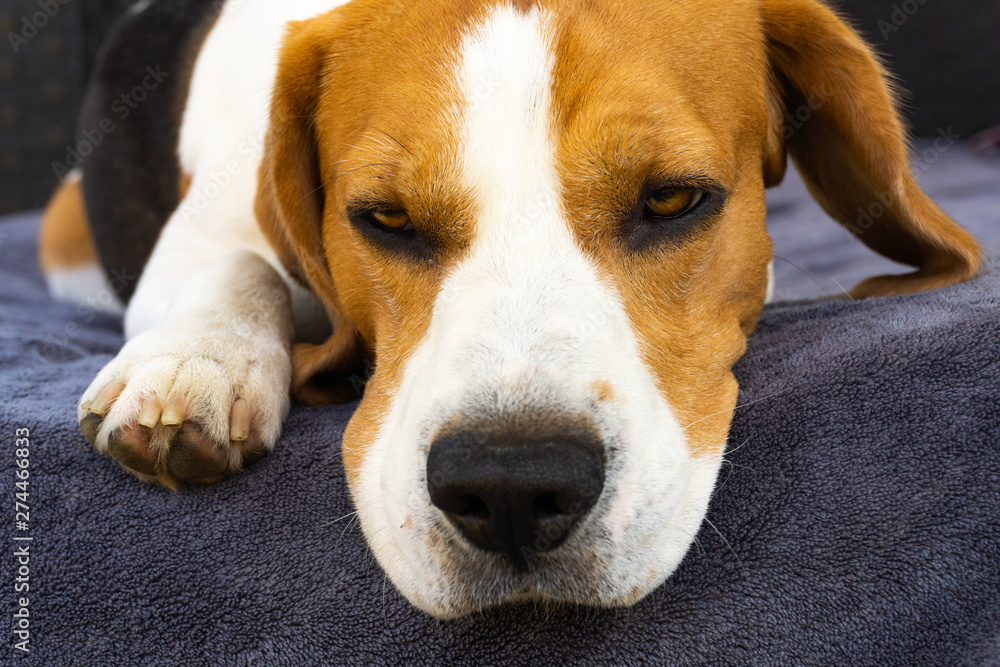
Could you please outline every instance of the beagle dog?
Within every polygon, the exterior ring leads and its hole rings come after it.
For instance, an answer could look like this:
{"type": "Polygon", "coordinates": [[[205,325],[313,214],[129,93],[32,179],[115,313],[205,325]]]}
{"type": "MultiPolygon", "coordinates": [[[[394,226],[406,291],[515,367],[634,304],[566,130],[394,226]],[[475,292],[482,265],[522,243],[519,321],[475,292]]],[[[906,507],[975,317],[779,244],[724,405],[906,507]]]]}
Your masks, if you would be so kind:
{"type": "Polygon", "coordinates": [[[911,293],[966,281],[981,264],[978,243],[925,196],[910,174],[903,130],[885,73],[858,35],[818,0],[215,0],[142,1],[114,28],[88,94],[82,122],[81,168],[67,177],[45,215],[40,256],[54,295],[124,315],[126,344],[81,396],[77,417],[88,441],[142,479],[167,485],[212,480],[239,470],[275,447],[292,396],[307,404],[363,397],[343,436],[343,462],[361,526],[376,557],[402,594],[423,611],[447,619],[510,600],[553,600],[601,606],[630,605],[651,592],[677,568],[701,526],[717,477],[739,391],[732,373],[768,297],[771,248],[765,225],[765,189],[782,181],[789,153],[822,208],[870,248],[916,271],[866,280],[851,292],[857,298],[911,293]]]}

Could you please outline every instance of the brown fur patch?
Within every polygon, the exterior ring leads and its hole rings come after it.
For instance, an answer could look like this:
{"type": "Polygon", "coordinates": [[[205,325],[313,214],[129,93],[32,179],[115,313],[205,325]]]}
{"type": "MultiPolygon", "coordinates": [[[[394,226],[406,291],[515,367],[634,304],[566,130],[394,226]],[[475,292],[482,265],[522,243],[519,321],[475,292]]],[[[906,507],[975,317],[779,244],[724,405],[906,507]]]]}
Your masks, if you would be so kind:
{"type": "Polygon", "coordinates": [[[183,201],[185,198],[190,188],[192,181],[192,176],[182,171],[179,180],[179,201],[183,201]]]}
{"type": "Polygon", "coordinates": [[[39,260],[42,270],[47,273],[56,270],[70,270],[98,264],[98,258],[89,227],[83,195],[81,178],[69,178],[61,184],[50,201],[43,214],[39,231],[39,260]]]}
{"type": "Polygon", "coordinates": [[[611,384],[605,380],[597,380],[592,385],[592,391],[595,400],[599,402],[606,402],[614,400],[615,396],[614,390],[611,384]]]}

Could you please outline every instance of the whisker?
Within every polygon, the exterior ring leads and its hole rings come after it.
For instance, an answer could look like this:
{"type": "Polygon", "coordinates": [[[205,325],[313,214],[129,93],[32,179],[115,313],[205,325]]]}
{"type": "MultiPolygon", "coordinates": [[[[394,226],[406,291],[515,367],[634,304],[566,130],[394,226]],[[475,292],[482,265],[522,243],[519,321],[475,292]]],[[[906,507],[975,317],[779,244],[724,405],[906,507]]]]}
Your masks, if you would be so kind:
{"type": "MultiPolygon", "coordinates": [[[[367,550],[367,554],[370,554],[370,558],[366,558],[368,559],[366,574],[371,572],[371,566],[377,563],[377,557],[371,547],[371,542],[368,540],[366,540],[367,550]]],[[[386,530],[390,526],[385,526],[373,533],[371,537],[372,539],[384,530],[386,530]]]]}
{"type": "Polygon", "coordinates": [[[734,449],[724,452],[722,456],[728,456],[738,451],[742,448],[751,440],[753,436],[749,436],[739,446],[734,449]]]}
{"type": "Polygon", "coordinates": [[[413,154],[405,145],[396,138],[383,130],[379,128],[373,128],[377,131],[383,134],[394,142],[398,145],[407,153],[413,157],[413,154]]]}
{"type": "Polygon", "coordinates": [[[383,615],[385,625],[388,630],[389,628],[386,600],[386,590],[387,578],[388,576],[386,572],[384,572],[383,577],[382,593],[383,615]]]}
{"type": "MultiPolygon", "coordinates": [[[[791,387],[783,390],[746,403],[736,405],[732,410],[734,412],[739,409],[782,395],[791,391],[791,387]]],[[[683,427],[682,430],[686,432],[690,427],[713,416],[724,413],[730,410],[721,410],[716,412],[706,415],[701,418],[690,423],[683,427]]]]}
{"type": "Polygon", "coordinates": [[[723,459],[720,465],[729,464],[729,473],[726,477],[724,481],[719,486],[715,488],[709,500],[714,499],[714,498],[717,493],[724,487],[731,477],[733,473],[735,467],[729,460],[723,459]]]}
{"type": "MultiPolygon", "coordinates": [[[[334,545],[334,550],[338,547],[344,536],[350,530],[356,525],[360,525],[360,513],[367,508],[380,499],[380,497],[372,499],[363,507],[336,520],[339,521],[344,518],[350,516],[351,518],[345,526],[334,545]]],[[[326,525],[328,526],[335,522],[330,522],[326,525]]]]}
{"type": "Polygon", "coordinates": [[[395,165],[388,163],[369,163],[337,175],[334,180],[336,180],[342,177],[355,172],[362,169],[376,167],[394,167],[395,165]]]}
{"type": "Polygon", "coordinates": [[[698,539],[697,534],[694,538],[694,542],[696,543],[698,547],[701,552],[702,556],[707,556],[707,553],[699,538],[698,539]]]}
{"type": "Polygon", "coordinates": [[[856,300],[849,292],[845,287],[838,282],[834,276],[830,276],[830,278],[837,286],[840,290],[844,292],[844,293],[850,301],[855,302],[856,300]]]}
{"type": "MultiPolygon", "coordinates": [[[[787,259],[776,254],[773,254],[773,257],[786,263],[797,269],[812,280],[815,283],[830,297],[835,297],[814,275],[795,263],[787,259]]],[[[848,292],[836,280],[831,277],[831,278],[850,300],[855,301],[848,292]]]]}
{"type": "Polygon", "coordinates": [[[346,518],[351,517],[358,514],[358,510],[355,510],[338,518],[322,524],[321,523],[320,528],[324,528],[334,524],[346,518]]]}
{"type": "Polygon", "coordinates": [[[967,585],[970,584],[981,576],[999,568],[1000,568],[1000,565],[996,565],[983,570],[970,579],[963,584],[967,585]]]}
{"type": "Polygon", "coordinates": [[[711,520],[706,515],[705,520],[720,537],[735,557],[742,574],[747,584],[752,588],[749,577],[743,564],[741,559],[728,540],[722,534],[711,520]]]}

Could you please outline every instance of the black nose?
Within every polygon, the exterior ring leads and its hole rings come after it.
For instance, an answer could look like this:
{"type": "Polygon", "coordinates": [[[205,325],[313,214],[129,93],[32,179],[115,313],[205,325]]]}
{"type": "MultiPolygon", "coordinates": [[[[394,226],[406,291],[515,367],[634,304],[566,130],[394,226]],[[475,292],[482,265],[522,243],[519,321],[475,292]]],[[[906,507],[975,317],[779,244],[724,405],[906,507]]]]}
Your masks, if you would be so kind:
{"type": "Polygon", "coordinates": [[[501,552],[521,571],[527,570],[529,558],[535,553],[553,549],[563,542],[574,525],[596,502],[602,491],[604,479],[603,449],[595,439],[587,438],[519,442],[478,439],[470,434],[444,436],[433,443],[429,451],[427,471],[430,498],[473,544],[485,550],[501,552]]]}

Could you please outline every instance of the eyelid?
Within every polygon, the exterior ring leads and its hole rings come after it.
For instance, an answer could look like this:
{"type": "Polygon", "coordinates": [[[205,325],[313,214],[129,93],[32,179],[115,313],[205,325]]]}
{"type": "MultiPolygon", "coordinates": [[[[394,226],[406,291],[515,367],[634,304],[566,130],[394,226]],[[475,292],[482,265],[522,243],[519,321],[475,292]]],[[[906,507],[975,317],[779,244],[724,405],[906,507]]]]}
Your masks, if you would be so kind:
{"type": "Polygon", "coordinates": [[[685,187],[686,188],[672,188],[656,190],[645,200],[644,205],[646,209],[656,217],[665,218],[674,218],[682,216],[696,209],[706,196],[706,192],[702,189],[685,187]],[[661,213],[656,208],[656,203],[678,204],[676,211],[669,213],[661,213]],[[679,197],[684,199],[676,199],[679,197]]]}
{"type": "Polygon", "coordinates": [[[404,207],[391,203],[391,200],[362,197],[347,200],[345,208],[345,213],[349,219],[373,219],[376,214],[386,215],[390,216],[400,214],[407,216],[412,223],[412,218],[409,213],[404,207]]]}
{"type": "Polygon", "coordinates": [[[680,177],[669,177],[650,181],[645,189],[646,197],[663,190],[675,190],[692,189],[701,190],[708,194],[728,194],[728,189],[720,181],[703,174],[693,174],[680,177]]]}
{"type": "Polygon", "coordinates": [[[380,225],[394,231],[401,231],[414,226],[410,217],[404,210],[393,210],[377,209],[372,211],[368,214],[380,225]],[[403,224],[394,224],[399,222],[403,224]]]}
{"type": "Polygon", "coordinates": [[[730,189],[720,181],[703,173],[693,173],[681,175],[663,175],[659,177],[654,173],[653,177],[646,181],[646,186],[642,189],[637,205],[639,211],[643,210],[648,199],[660,191],[693,189],[701,191],[702,196],[696,206],[700,207],[705,204],[710,204],[714,201],[724,202],[730,198],[730,189]]]}
{"type": "Polygon", "coordinates": [[[350,215],[369,215],[375,212],[383,212],[387,213],[400,212],[405,212],[405,207],[391,203],[391,198],[379,198],[368,195],[361,195],[347,200],[346,205],[346,212],[350,215]]]}

